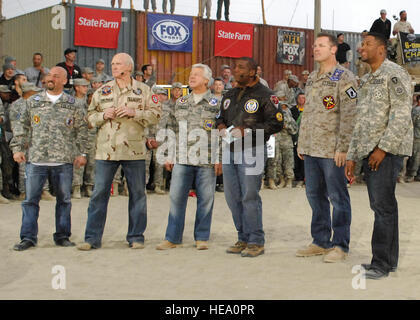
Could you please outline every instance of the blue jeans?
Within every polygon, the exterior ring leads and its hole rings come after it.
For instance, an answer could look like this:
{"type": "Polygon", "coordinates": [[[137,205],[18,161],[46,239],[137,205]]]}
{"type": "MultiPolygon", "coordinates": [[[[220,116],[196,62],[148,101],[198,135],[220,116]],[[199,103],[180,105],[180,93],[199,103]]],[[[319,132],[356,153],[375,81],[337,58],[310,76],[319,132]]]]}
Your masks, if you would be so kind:
{"type": "MultiPolygon", "coordinates": [[[[224,190],[226,201],[232,213],[232,217],[238,234],[238,240],[249,244],[264,245],[265,241],[263,228],[262,213],[262,201],[259,192],[261,188],[264,169],[258,171],[251,174],[245,170],[255,167],[255,164],[247,164],[244,157],[244,152],[230,152],[230,163],[223,164],[223,178],[224,190]]],[[[266,154],[264,152],[259,155],[265,158],[258,160],[265,164],[266,154]]]]}
{"type": "Polygon", "coordinates": [[[54,241],[71,237],[71,195],[73,172],[73,164],[66,164],[58,166],[38,166],[27,162],[25,171],[26,177],[25,181],[26,197],[22,204],[22,224],[20,234],[21,240],[27,240],[36,245],[37,243],[39,208],[39,203],[45,182],[50,176],[53,187],[56,192],[56,206],[55,210],[56,232],[53,236],[54,241]]]}
{"type": "Polygon", "coordinates": [[[183,232],[184,230],[186,209],[189,193],[194,181],[197,197],[197,206],[194,230],[194,237],[195,241],[208,241],[210,236],[210,231],[216,182],[216,177],[214,172],[214,168],[175,164],[172,173],[170,191],[170,209],[165,239],[173,243],[178,244],[182,243],[183,232]]]}
{"type": "Polygon", "coordinates": [[[363,170],[365,175],[371,208],[375,212],[374,226],[371,244],[373,257],[371,263],[372,267],[388,273],[392,267],[396,268],[398,264],[399,246],[398,207],[397,201],[395,195],[396,181],[403,164],[403,157],[387,154],[377,171],[371,171],[368,164],[368,158],[363,160],[363,170]]]}
{"type": "Polygon", "coordinates": [[[304,161],[306,184],[306,192],[307,198],[312,209],[311,233],[313,238],[313,243],[323,248],[330,248],[338,246],[345,252],[349,251],[351,217],[351,210],[350,199],[347,187],[347,180],[345,176],[344,167],[337,167],[332,159],[312,157],[305,155],[304,161]],[[330,202],[333,206],[332,221],[332,225],[331,223],[330,202]],[[333,237],[331,241],[332,230],[334,231],[333,237]]]}
{"type": "Polygon", "coordinates": [[[88,209],[88,216],[85,234],[85,240],[95,248],[100,248],[106,219],[108,203],[109,202],[111,186],[117,169],[121,165],[126,177],[129,194],[129,220],[128,231],[126,239],[130,244],[134,242],[144,243],[144,238],[143,234],[146,228],[147,222],[147,209],[145,189],[145,160],[128,160],[114,161],[96,160],[95,177],[95,183],[88,209]]]}

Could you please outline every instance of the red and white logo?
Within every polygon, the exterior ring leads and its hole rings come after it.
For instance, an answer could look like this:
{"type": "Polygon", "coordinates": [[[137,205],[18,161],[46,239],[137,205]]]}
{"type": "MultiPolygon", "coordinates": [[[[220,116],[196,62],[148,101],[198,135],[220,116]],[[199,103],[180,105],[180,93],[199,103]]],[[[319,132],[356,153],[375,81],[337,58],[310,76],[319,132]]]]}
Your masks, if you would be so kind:
{"type": "Polygon", "coordinates": [[[122,17],[122,11],[95,9],[80,7],[75,7],[75,23],[74,46],[82,46],[104,48],[114,49],[118,48],[118,40],[122,17]]]}
{"type": "Polygon", "coordinates": [[[231,57],[235,58],[244,57],[253,57],[253,42],[254,26],[251,24],[236,23],[220,21],[216,21],[215,26],[215,56],[231,57]]]}
{"type": "Polygon", "coordinates": [[[153,102],[156,104],[158,104],[159,100],[157,95],[152,95],[152,97],[151,97],[153,102]]]}

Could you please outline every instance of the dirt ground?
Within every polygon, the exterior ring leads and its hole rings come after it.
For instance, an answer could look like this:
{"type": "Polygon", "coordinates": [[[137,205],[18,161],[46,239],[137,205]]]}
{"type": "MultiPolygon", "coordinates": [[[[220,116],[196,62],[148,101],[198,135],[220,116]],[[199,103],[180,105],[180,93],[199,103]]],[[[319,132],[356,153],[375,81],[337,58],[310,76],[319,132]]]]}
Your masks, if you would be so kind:
{"type": "MultiPolygon", "coordinates": [[[[12,251],[13,245],[18,242],[21,219],[21,207],[18,201],[8,205],[0,205],[0,262],[0,299],[187,299],[249,300],[272,299],[420,299],[420,293],[420,182],[409,184],[398,184],[397,191],[400,220],[400,261],[398,271],[381,281],[367,280],[365,284],[357,280],[361,273],[352,273],[353,267],[370,261],[371,253],[370,242],[373,224],[373,214],[369,206],[366,186],[353,186],[350,190],[353,214],[351,234],[350,253],[346,261],[338,264],[323,264],[322,257],[304,258],[295,257],[296,250],[310,243],[310,226],[311,212],[303,189],[262,190],[264,226],[266,237],[265,255],[255,258],[243,258],[239,256],[226,254],[225,249],[236,241],[236,231],[223,194],[217,192],[214,206],[210,250],[198,251],[194,248],[193,230],[196,200],[190,197],[188,205],[183,247],[166,251],[156,251],[155,246],[164,239],[169,207],[169,197],[148,193],[148,226],[145,233],[145,250],[130,250],[125,240],[128,223],[128,198],[123,196],[113,197],[110,201],[102,249],[82,252],[74,248],[61,248],[54,245],[52,237],[55,228],[54,215],[55,202],[41,201],[38,247],[22,252],[12,251]],[[64,267],[59,274],[65,278],[65,289],[55,289],[52,283],[57,283],[53,268],[58,265],[64,267]]],[[[83,241],[89,198],[73,200],[72,219],[72,240],[78,243],[83,241]]]]}

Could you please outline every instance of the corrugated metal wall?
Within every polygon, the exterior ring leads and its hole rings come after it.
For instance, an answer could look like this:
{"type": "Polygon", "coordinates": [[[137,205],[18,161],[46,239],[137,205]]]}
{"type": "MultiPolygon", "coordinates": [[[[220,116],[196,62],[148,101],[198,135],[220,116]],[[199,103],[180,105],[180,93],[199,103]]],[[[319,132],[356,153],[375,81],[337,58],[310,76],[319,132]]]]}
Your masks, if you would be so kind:
{"type": "MultiPolygon", "coordinates": [[[[196,63],[203,63],[208,64],[213,71],[214,77],[221,75],[221,66],[224,64],[233,65],[235,59],[231,58],[219,57],[214,57],[214,40],[215,20],[211,20],[201,19],[194,17],[193,22],[193,52],[191,53],[160,51],[151,51],[147,50],[147,20],[144,12],[137,12],[137,49],[136,62],[139,70],[143,64],[150,64],[154,58],[157,63],[157,75],[159,84],[166,84],[175,81],[179,81],[185,84],[188,80],[189,68],[196,63]]],[[[275,26],[254,25],[254,41],[253,56],[256,61],[261,64],[264,71],[264,77],[272,88],[277,81],[282,79],[284,70],[288,69],[300,77],[303,70],[312,70],[314,66],[312,50],[314,35],[313,30],[284,27],[280,27],[282,29],[304,31],[306,36],[306,56],[305,65],[301,66],[282,64],[276,63],[277,41],[277,31],[279,27],[275,26]]]]}
{"type": "Polygon", "coordinates": [[[108,7],[84,6],[76,5],[79,7],[84,7],[97,9],[116,10],[122,10],[122,20],[117,49],[111,49],[97,48],[78,46],[74,46],[74,31],[75,5],[70,5],[69,3],[67,11],[67,29],[63,36],[63,44],[60,61],[64,61],[63,51],[67,48],[75,48],[78,50],[77,55],[77,64],[81,67],[90,67],[95,70],[95,64],[97,60],[101,58],[105,60],[106,73],[111,74],[110,66],[112,58],[116,53],[123,52],[130,54],[135,60],[136,44],[136,15],[134,10],[114,9],[108,7]]]}
{"type": "Polygon", "coordinates": [[[353,53],[353,60],[352,60],[350,65],[350,69],[353,73],[357,74],[357,69],[355,65],[355,63],[359,56],[357,52],[357,47],[358,43],[362,41],[362,37],[361,33],[350,32],[342,31],[322,30],[325,32],[335,35],[335,36],[339,34],[339,33],[343,33],[344,35],[344,42],[346,42],[350,47],[353,53]]]}
{"type": "MultiPolygon", "coordinates": [[[[52,8],[45,8],[45,9],[37,11],[21,16],[3,21],[3,51],[4,55],[9,55],[16,58],[18,68],[23,69],[32,66],[32,57],[34,52],[41,52],[44,57],[44,66],[54,66],[62,56],[62,38],[63,30],[56,30],[52,28],[51,22],[55,14],[52,13],[52,8]]],[[[1,64],[4,62],[2,58],[1,64]]]]}

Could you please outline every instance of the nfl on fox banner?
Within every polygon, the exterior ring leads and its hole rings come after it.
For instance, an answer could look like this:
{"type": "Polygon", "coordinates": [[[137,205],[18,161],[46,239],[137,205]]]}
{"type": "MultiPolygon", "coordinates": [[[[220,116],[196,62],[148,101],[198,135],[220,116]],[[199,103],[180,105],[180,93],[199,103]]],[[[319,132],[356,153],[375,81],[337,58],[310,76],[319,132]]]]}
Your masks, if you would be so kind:
{"type": "Polygon", "coordinates": [[[75,7],[75,21],[74,46],[80,46],[95,47],[99,48],[116,49],[118,48],[118,44],[119,32],[121,27],[122,13],[121,11],[111,10],[96,9],[81,7],[75,7]]]}
{"type": "Polygon", "coordinates": [[[304,65],[305,57],[305,32],[278,29],[277,57],[277,63],[286,64],[300,65],[304,65]]]}
{"type": "Polygon", "coordinates": [[[148,37],[147,35],[148,43],[148,50],[160,50],[169,51],[188,52],[192,52],[193,28],[193,21],[192,17],[157,14],[147,14],[148,37]]]}

